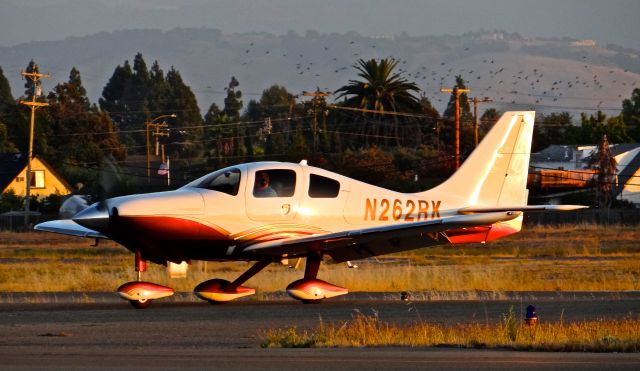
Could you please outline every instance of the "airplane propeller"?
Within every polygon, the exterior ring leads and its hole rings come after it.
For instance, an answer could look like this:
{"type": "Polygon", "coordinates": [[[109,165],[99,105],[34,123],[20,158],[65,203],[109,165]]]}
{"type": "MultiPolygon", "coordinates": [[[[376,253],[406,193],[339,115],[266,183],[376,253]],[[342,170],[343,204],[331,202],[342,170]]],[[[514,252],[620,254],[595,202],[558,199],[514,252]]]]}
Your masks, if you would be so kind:
{"type": "Polygon", "coordinates": [[[78,224],[87,228],[104,233],[108,228],[110,219],[112,218],[113,211],[110,209],[108,201],[115,191],[122,178],[118,169],[115,164],[112,156],[108,155],[104,159],[100,167],[99,176],[98,202],[91,205],[87,208],[74,215],[71,219],[78,224]]]}
{"type": "Polygon", "coordinates": [[[113,156],[109,153],[104,159],[100,167],[99,178],[98,201],[98,205],[100,209],[103,209],[109,212],[108,207],[107,200],[112,197],[118,185],[122,180],[119,170],[116,166],[113,156]]]}

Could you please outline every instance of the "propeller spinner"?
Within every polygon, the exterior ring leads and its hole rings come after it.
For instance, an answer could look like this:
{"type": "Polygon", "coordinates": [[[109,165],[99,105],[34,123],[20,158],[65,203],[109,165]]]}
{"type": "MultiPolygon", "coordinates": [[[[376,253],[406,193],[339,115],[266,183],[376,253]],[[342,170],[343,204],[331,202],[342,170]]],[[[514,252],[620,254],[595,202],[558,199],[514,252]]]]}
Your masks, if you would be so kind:
{"type": "Polygon", "coordinates": [[[79,212],[71,218],[76,223],[84,227],[103,233],[108,229],[110,215],[108,211],[108,206],[105,200],[93,204],[87,208],[79,212]]]}

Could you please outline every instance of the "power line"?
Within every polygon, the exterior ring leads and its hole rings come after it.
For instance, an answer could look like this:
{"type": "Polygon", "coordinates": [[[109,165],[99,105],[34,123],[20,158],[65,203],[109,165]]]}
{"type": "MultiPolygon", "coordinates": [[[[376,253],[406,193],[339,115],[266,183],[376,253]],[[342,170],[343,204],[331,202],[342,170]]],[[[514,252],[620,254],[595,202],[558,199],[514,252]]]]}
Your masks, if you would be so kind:
{"type": "Polygon", "coordinates": [[[434,118],[434,115],[426,114],[417,114],[404,112],[392,111],[384,111],[367,109],[342,106],[332,105],[327,105],[327,108],[343,110],[370,113],[374,113],[382,115],[402,116],[409,117],[415,117],[419,118],[428,117],[434,118]]]}
{"type": "MultiPolygon", "coordinates": [[[[167,129],[170,131],[174,131],[178,132],[186,129],[201,128],[216,128],[237,127],[241,128],[245,127],[258,126],[264,124],[264,120],[257,120],[255,121],[241,121],[225,124],[209,124],[186,126],[171,128],[167,129]]],[[[140,133],[145,132],[145,129],[132,129],[128,130],[115,130],[102,132],[80,133],[55,134],[49,136],[56,137],[79,136],[101,135],[110,134],[133,133],[140,133]]],[[[271,119],[272,122],[291,121],[291,118],[283,118],[281,119],[271,119]]],[[[307,118],[311,116],[303,116],[300,118],[307,118]]]]}

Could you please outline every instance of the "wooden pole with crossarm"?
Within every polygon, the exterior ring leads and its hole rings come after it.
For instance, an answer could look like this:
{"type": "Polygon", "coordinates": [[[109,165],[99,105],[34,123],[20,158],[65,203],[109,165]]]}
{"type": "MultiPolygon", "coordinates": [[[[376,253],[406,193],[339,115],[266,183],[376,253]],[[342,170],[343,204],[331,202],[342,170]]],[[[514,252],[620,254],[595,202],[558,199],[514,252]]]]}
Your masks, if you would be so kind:
{"type": "Polygon", "coordinates": [[[312,132],[313,136],[312,151],[312,156],[315,158],[317,147],[317,134],[318,130],[317,111],[317,107],[320,99],[328,96],[332,93],[322,92],[319,88],[314,92],[309,92],[303,91],[303,96],[308,96],[313,97],[313,114],[314,116],[313,121],[312,132]]]}
{"type": "Polygon", "coordinates": [[[463,93],[470,92],[470,89],[461,89],[457,87],[453,89],[440,89],[440,93],[441,92],[455,93],[455,153],[456,171],[460,165],[460,125],[459,120],[460,122],[459,103],[459,95],[463,93]]]}
{"type": "Polygon", "coordinates": [[[21,75],[32,80],[33,82],[34,90],[31,101],[25,101],[21,100],[20,103],[30,107],[31,108],[30,127],[29,142],[28,157],[26,177],[26,183],[25,202],[24,206],[25,210],[24,221],[25,227],[29,226],[30,203],[31,183],[31,164],[33,153],[34,126],[35,116],[35,110],[41,107],[49,106],[49,104],[45,102],[37,102],[36,98],[38,95],[39,80],[44,77],[50,78],[50,74],[44,74],[32,72],[26,72],[22,71],[21,75]]]}

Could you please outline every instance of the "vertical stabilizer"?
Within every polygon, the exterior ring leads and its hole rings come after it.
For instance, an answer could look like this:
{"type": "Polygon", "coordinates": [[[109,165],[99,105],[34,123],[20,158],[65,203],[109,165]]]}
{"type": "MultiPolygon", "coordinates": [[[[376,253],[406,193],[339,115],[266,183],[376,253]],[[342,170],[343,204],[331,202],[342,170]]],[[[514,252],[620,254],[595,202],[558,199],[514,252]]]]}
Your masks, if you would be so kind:
{"type": "Polygon", "coordinates": [[[535,112],[531,111],[513,111],[504,113],[478,146],[456,172],[446,181],[434,189],[426,192],[440,192],[445,193],[465,205],[492,206],[510,206],[527,205],[527,194],[526,187],[535,112]]]}

